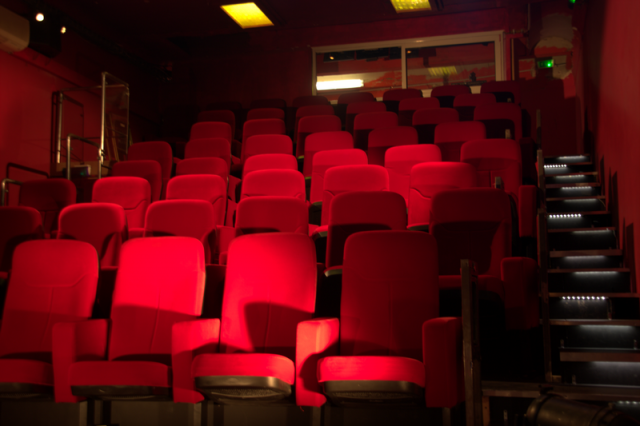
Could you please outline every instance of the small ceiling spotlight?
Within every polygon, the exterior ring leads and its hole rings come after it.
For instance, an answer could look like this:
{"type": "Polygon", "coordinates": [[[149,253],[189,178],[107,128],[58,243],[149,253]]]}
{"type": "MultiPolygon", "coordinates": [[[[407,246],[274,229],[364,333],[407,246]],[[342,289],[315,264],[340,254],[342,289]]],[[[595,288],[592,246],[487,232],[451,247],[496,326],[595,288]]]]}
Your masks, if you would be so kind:
{"type": "Polygon", "coordinates": [[[39,12],[38,12],[35,17],[36,21],[41,22],[44,20],[44,14],[39,12]]]}
{"type": "Polygon", "coordinates": [[[65,26],[62,26],[60,32],[63,34],[65,34],[67,30],[65,26]]]}

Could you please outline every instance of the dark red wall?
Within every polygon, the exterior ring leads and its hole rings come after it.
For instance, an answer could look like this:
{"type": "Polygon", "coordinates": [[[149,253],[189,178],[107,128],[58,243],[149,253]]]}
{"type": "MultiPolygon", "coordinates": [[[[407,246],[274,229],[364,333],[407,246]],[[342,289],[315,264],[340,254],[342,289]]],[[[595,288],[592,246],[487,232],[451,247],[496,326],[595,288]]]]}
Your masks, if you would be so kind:
{"type": "Polygon", "coordinates": [[[583,65],[583,72],[577,79],[581,111],[586,111],[586,140],[592,143],[605,186],[608,206],[618,220],[619,229],[628,266],[635,268],[640,259],[640,250],[635,248],[635,240],[640,240],[640,195],[638,188],[640,177],[640,58],[637,52],[640,45],[640,28],[637,19],[640,14],[640,2],[633,0],[619,1],[591,0],[584,10],[576,11],[576,23],[583,35],[580,61],[583,65]]]}

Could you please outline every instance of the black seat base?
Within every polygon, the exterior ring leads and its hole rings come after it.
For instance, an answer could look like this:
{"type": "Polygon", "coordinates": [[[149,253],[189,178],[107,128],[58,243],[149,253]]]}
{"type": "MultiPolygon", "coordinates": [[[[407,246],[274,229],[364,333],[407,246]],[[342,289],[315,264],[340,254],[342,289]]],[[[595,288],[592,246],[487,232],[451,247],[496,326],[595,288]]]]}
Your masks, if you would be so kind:
{"type": "Polygon", "coordinates": [[[324,392],[331,400],[336,405],[346,407],[360,406],[373,404],[391,407],[406,406],[415,406],[424,405],[424,389],[414,383],[405,381],[359,380],[343,380],[341,381],[330,381],[323,383],[324,392]]]}
{"type": "Polygon", "coordinates": [[[50,386],[26,383],[12,382],[7,382],[3,383],[0,383],[0,398],[5,399],[22,399],[45,398],[50,398],[53,394],[53,387],[50,386]]]}
{"type": "Polygon", "coordinates": [[[220,404],[231,404],[248,403],[253,404],[262,402],[269,403],[289,397],[292,391],[291,385],[275,377],[249,376],[202,376],[195,379],[196,389],[206,397],[220,404]]]}
{"type": "Polygon", "coordinates": [[[115,400],[142,401],[160,401],[171,400],[172,396],[171,392],[171,388],[165,387],[143,386],[113,385],[94,385],[90,386],[71,386],[72,395],[108,401],[115,400]]]}

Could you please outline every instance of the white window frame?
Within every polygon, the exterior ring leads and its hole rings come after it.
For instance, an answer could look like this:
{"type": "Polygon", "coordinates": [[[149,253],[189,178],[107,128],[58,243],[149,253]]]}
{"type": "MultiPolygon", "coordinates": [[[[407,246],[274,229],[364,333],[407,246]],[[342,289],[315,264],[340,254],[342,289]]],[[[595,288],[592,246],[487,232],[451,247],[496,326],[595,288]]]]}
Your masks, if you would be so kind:
{"type": "Polygon", "coordinates": [[[411,48],[436,47],[454,45],[493,42],[495,51],[494,52],[496,76],[496,81],[502,81],[506,80],[506,70],[504,46],[504,31],[493,31],[489,32],[482,32],[430,37],[363,43],[312,47],[312,94],[317,96],[316,81],[317,83],[316,62],[316,54],[323,53],[336,52],[354,50],[366,50],[390,47],[401,47],[401,53],[402,88],[407,88],[406,49],[411,48]]]}

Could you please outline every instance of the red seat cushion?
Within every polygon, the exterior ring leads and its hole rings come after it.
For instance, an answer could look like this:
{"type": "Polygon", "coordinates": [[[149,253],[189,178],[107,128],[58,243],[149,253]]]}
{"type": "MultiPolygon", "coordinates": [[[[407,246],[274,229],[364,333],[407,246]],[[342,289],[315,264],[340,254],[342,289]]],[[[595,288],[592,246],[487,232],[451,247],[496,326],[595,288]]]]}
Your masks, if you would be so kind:
{"type": "Polygon", "coordinates": [[[123,386],[121,385],[138,386],[170,387],[172,382],[171,375],[171,368],[164,364],[158,362],[144,361],[86,361],[72,364],[69,371],[69,381],[71,386],[123,386]]]}
{"type": "Polygon", "coordinates": [[[22,359],[0,359],[0,383],[27,383],[48,386],[53,386],[53,368],[51,364],[46,362],[34,360],[22,359]]]}
{"type": "Polygon", "coordinates": [[[322,358],[318,363],[318,379],[320,383],[329,381],[362,380],[405,381],[414,383],[422,387],[425,387],[425,370],[422,362],[412,358],[389,356],[351,356],[347,357],[337,356],[322,358]]]}
{"type": "Polygon", "coordinates": [[[275,377],[293,386],[295,379],[295,371],[294,362],[285,356],[273,354],[259,353],[235,353],[231,354],[203,354],[196,357],[193,362],[192,367],[192,377],[220,376],[250,376],[275,377]]]}
{"type": "MultiPolygon", "coordinates": [[[[503,281],[496,277],[488,275],[478,275],[478,289],[481,291],[489,291],[498,294],[504,302],[504,285],[503,281]]],[[[439,276],[439,285],[440,289],[461,289],[461,276],[455,275],[439,276]]]]}

